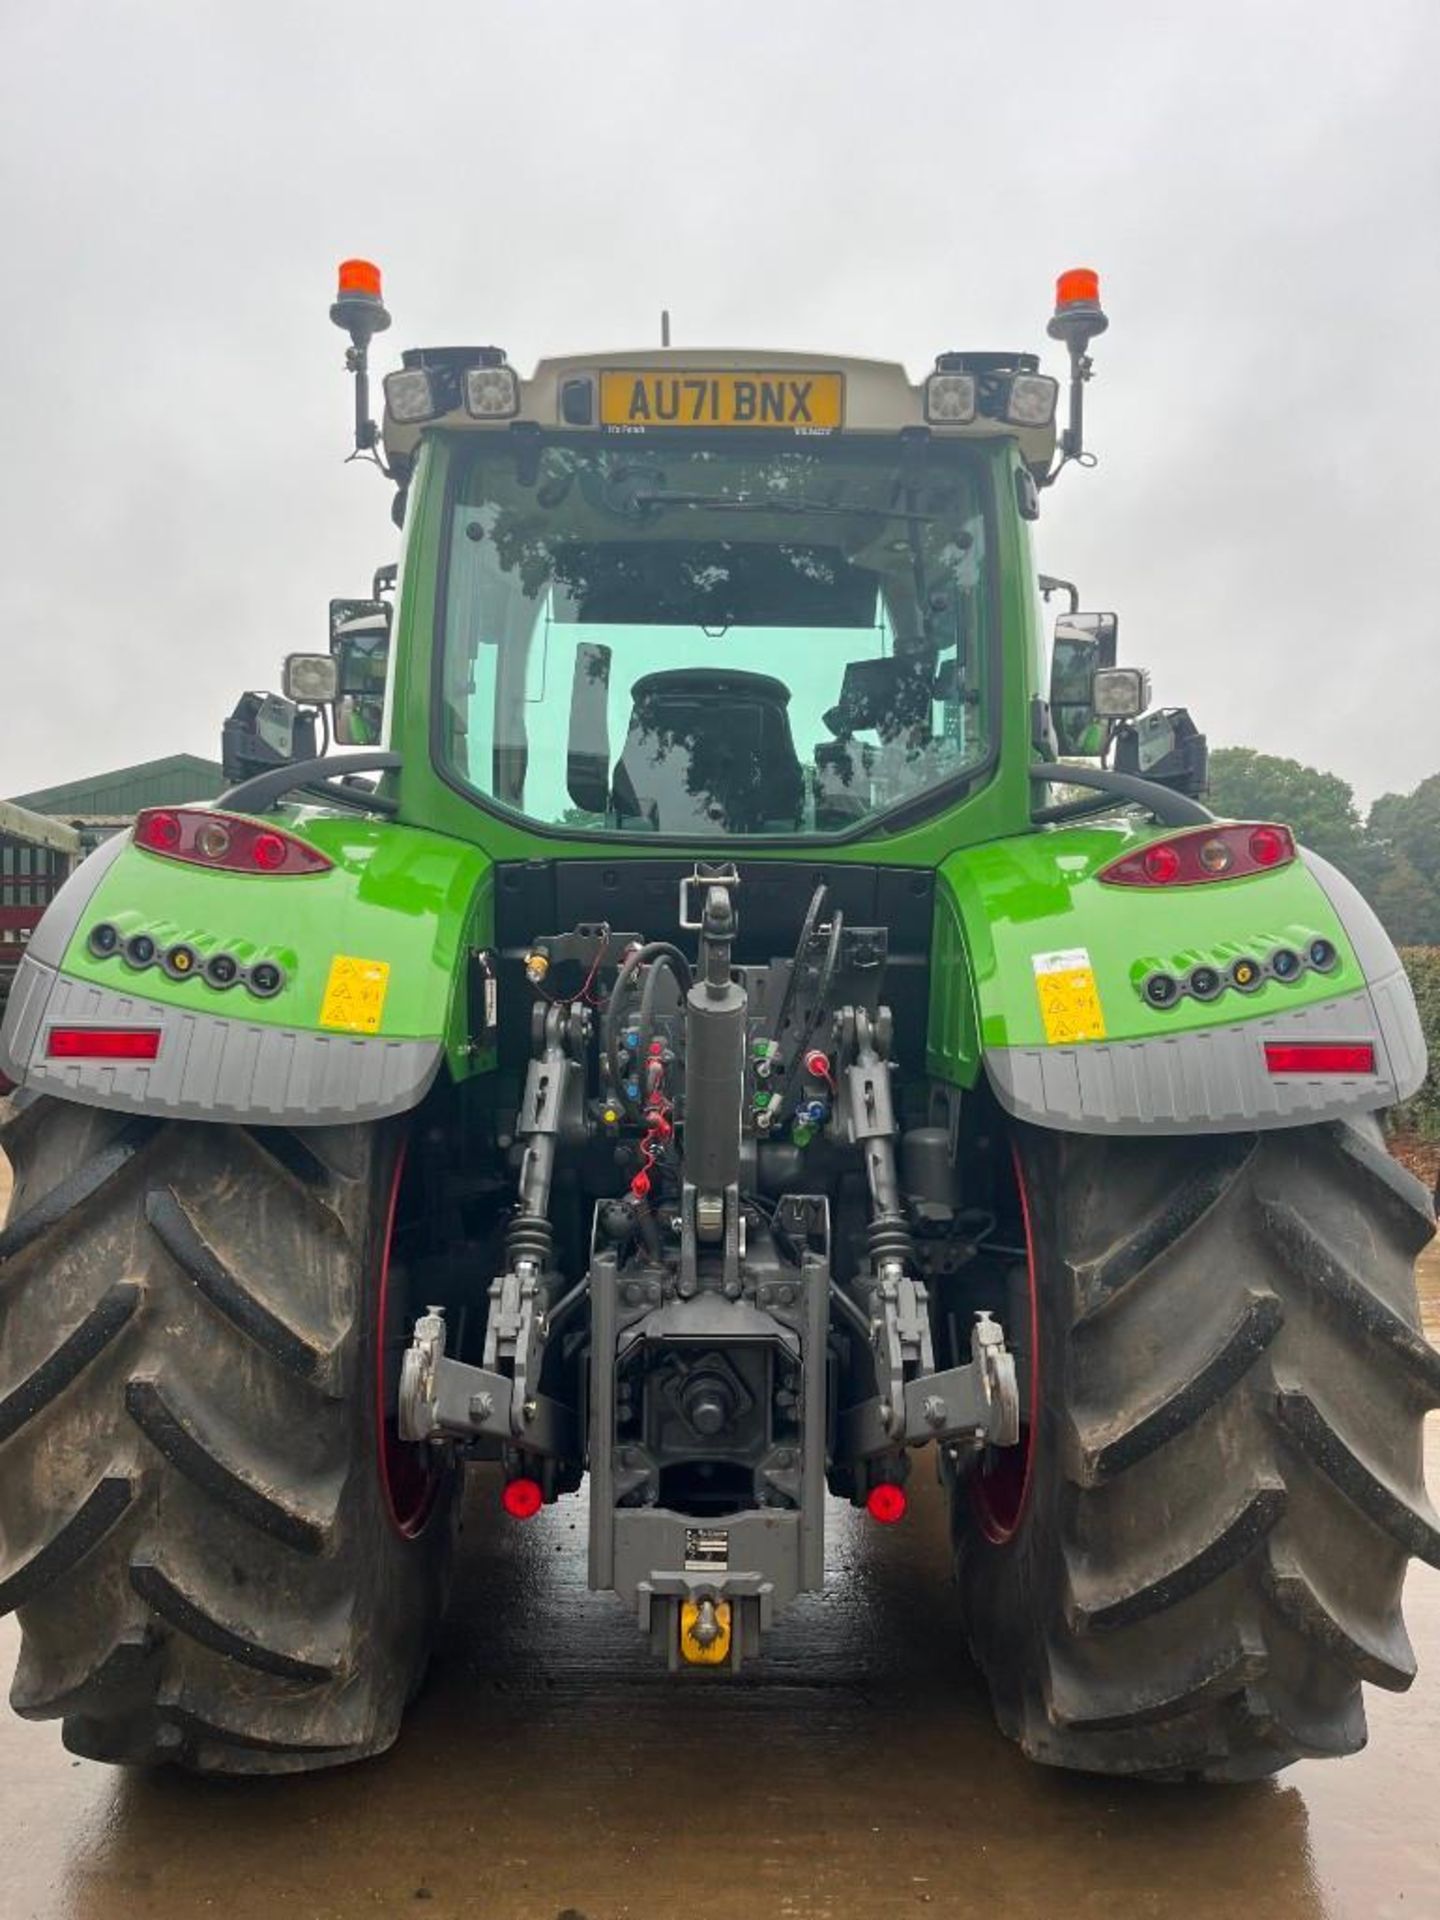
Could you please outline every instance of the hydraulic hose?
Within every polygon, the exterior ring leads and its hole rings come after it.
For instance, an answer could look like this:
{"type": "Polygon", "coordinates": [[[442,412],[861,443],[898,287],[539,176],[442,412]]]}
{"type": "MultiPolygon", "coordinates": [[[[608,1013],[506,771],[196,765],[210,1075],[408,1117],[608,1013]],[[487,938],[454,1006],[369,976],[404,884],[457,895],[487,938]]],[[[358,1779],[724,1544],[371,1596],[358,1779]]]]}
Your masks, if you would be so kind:
{"type": "Polygon", "coordinates": [[[607,1004],[602,1024],[603,1052],[616,1097],[628,1106],[623,1093],[624,1080],[619,1063],[619,1031],[624,1005],[636,973],[642,966],[663,960],[675,973],[680,984],[682,999],[689,989],[692,978],[689,963],[679,948],[668,942],[654,941],[632,950],[622,963],[607,1004]]]}
{"type": "Polygon", "coordinates": [[[638,1064],[643,1068],[654,1029],[654,1006],[659,978],[667,972],[676,982],[679,987],[682,1006],[686,990],[686,985],[669,954],[662,954],[647,968],[641,992],[637,1026],[639,1039],[638,1052],[638,1064]]]}

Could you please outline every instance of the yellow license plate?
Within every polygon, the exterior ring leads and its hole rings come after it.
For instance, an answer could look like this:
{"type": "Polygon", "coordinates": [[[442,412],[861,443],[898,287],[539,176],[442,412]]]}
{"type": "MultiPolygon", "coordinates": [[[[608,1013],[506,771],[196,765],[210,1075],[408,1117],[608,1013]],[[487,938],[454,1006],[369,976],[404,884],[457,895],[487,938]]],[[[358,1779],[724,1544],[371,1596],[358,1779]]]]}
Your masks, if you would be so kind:
{"type": "Polygon", "coordinates": [[[829,430],[841,426],[843,418],[844,375],[834,372],[787,372],[771,371],[721,372],[677,369],[664,371],[606,370],[600,376],[600,424],[641,428],[707,427],[829,430]]]}

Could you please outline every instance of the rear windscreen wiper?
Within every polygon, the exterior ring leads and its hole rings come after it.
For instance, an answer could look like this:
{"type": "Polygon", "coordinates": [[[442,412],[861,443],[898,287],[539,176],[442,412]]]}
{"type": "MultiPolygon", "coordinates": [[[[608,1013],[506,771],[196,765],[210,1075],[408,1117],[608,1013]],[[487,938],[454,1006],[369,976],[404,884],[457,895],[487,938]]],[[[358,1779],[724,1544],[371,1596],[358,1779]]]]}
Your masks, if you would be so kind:
{"type": "Polygon", "coordinates": [[[674,506],[700,508],[722,512],[735,512],[856,516],[864,515],[886,519],[933,522],[940,517],[897,508],[865,504],[848,505],[772,496],[757,499],[692,493],[675,493],[652,489],[628,494],[624,503],[627,508],[674,506]]]}

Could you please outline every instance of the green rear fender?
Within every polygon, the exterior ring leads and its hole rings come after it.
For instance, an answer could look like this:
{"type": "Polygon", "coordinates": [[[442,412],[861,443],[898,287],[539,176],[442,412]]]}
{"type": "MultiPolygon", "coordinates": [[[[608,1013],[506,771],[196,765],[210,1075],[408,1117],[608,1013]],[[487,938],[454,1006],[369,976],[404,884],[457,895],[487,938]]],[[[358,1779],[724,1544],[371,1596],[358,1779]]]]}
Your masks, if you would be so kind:
{"type": "Polygon", "coordinates": [[[952,855],[938,870],[928,1069],[936,1077],[970,1088],[985,1071],[1003,1106],[1039,1124],[1083,1131],[1211,1131],[1300,1124],[1345,1112],[1376,1110],[1408,1096],[1425,1076],[1425,1054],[1414,1003],[1397,954],[1370,908],[1344,877],[1309,852],[1284,867],[1238,880],[1153,888],[1108,885],[1096,877],[1107,864],[1156,838],[1155,829],[1119,819],[1014,837],[952,855]],[[1340,1057],[1349,1071],[1275,1071],[1275,1046],[1311,1048],[1326,1043],[1357,1049],[1340,1057]],[[1143,989],[1154,974],[1169,974],[1183,989],[1172,1007],[1151,1006],[1143,989]],[[1207,969],[1223,983],[1214,998],[1200,998],[1188,989],[1198,970],[1202,989],[1207,969]],[[1271,968],[1275,954],[1300,955],[1300,967],[1287,979],[1271,968]],[[1257,982],[1247,991],[1234,982],[1245,963],[1254,964],[1257,982]]]}
{"type": "Polygon", "coordinates": [[[230,1119],[254,1112],[301,1124],[379,1115],[415,1103],[442,1068],[460,1079],[491,1063],[469,1047],[467,954],[492,936],[492,865],[481,849],[447,836],[391,822],[299,810],[276,821],[325,854],[333,865],[322,873],[280,876],[208,870],[127,845],[106,848],[78,871],[46,917],[44,943],[22,970],[0,1040],[0,1066],[16,1081],[94,1104],[230,1119]],[[160,1026],[161,1050],[153,1067],[95,1070],[49,1059],[48,1033],[59,1023],[160,1026]],[[149,934],[163,960],[142,969],[126,963],[122,944],[138,933],[149,934]],[[205,963],[220,953],[234,958],[240,977],[223,989],[205,977],[205,963]],[[91,947],[92,930],[106,921],[120,931],[123,951],[101,958],[91,947]],[[262,998],[248,984],[264,961],[281,970],[280,990],[262,998]],[[183,979],[171,976],[162,957],[177,946],[192,950],[198,964],[183,979]]]}

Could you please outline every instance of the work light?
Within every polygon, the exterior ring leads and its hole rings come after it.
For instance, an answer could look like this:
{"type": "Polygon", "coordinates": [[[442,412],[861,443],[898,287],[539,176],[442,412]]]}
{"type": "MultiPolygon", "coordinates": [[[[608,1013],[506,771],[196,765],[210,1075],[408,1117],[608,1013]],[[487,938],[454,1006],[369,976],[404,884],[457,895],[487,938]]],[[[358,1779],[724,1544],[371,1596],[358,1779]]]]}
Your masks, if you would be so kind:
{"type": "Polygon", "coordinates": [[[400,424],[416,424],[436,417],[442,410],[427,372],[418,369],[395,372],[387,375],[383,382],[387,408],[393,420],[400,424]]]}
{"type": "Polygon", "coordinates": [[[505,366],[485,366],[468,369],[465,374],[465,401],[468,413],[477,418],[505,418],[519,412],[518,382],[513,369],[505,366]]]}
{"type": "Polygon", "coordinates": [[[932,424],[951,425],[968,424],[976,418],[977,394],[976,381],[974,375],[942,372],[930,375],[925,384],[925,416],[932,424]]]}
{"type": "Polygon", "coordinates": [[[1054,417],[1058,396],[1058,381],[1046,375],[1020,372],[1011,379],[1005,409],[1005,420],[1017,426],[1040,427],[1048,425],[1054,417]]]}

